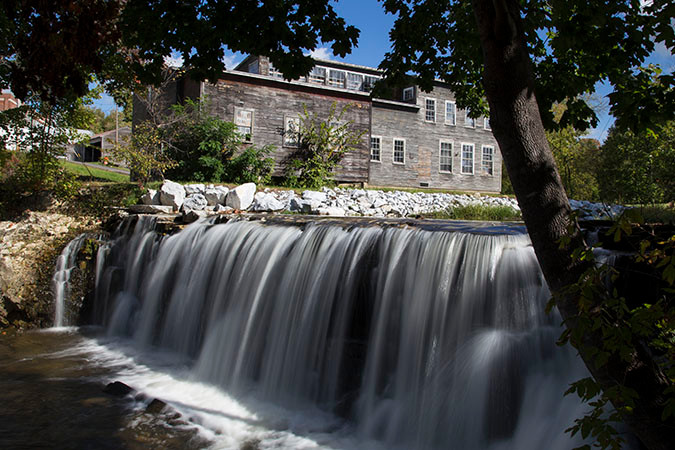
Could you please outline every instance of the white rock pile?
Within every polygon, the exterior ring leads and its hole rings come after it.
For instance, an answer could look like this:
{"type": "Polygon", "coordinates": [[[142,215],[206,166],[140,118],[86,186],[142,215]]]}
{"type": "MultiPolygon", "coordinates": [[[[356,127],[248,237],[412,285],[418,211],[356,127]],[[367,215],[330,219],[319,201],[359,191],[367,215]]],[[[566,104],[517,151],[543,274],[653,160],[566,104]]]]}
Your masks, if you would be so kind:
{"type": "MultiPolygon", "coordinates": [[[[210,213],[241,211],[260,212],[280,212],[285,211],[294,213],[339,216],[404,217],[444,210],[450,208],[475,204],[494,206],[507,206],[519,211],[518,203],[514,198],[487,196],[478,194],[416,193],[401,191],[389,191],[343,188],[323,188],[319,191],[305,190],[299,195],[290,190],[275,190],[267,189],[256,192],[256,184],[247,183],[232,189],[221,186],[198,184],[182,185],[166,180],[158,191],[150,190],[141,198],[142,205],[136,205],[135,212],[156,213],[180,212],[194,220],[210,213]]],[[[607,206],[603,204],[571,200],[572,207],[578,210],[582,219],[596,219],[620,213],[624,208],[620,206],[607,206]]]]}

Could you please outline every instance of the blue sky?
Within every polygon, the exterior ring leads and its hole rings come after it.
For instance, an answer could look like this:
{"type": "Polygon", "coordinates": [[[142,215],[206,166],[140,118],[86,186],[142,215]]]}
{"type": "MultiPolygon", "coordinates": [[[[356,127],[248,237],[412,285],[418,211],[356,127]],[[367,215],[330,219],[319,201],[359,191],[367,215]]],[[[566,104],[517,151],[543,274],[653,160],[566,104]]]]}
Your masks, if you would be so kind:
{"type": "MultiPolygon", "coordinates": [[[[324,46],[317,49],[315,55],[320,58],[337,60],[367,66],[376,67],[390,48],[389,33],[394,21],[394,17],[385,13],[380,2],[376,0],[342,0],[334,2],[336,10],[340,16],[344,17],[348,23],[357,27],[361,32],[358,45],[350,54],[343,58],[334,57],[329,49],[324,46]]],[[[648,62],[658,64],[666,71],[671,72],[675,71],[675,57],[669,54],[665,46],[659,46],[648,62]]],[[[599,123],[597,128],[589,132],[588,136],[603,141],[613,121],[612,117],[608,115],[606,109],[599,114],[599,123]]],[[[96,106],[107,112],[115,107],[111,97],[105,96],[95,102],[96,106]]],[[[227,67],[231,68],[243,59],[243,55],[226,52],[225,60],[227,67]]],[[[595,87],[598,95],[604,97],[611,91],[608,85],[600,83],[595,87]]],[[[606,97],[603,102],[607,104],[606,97]]]]}

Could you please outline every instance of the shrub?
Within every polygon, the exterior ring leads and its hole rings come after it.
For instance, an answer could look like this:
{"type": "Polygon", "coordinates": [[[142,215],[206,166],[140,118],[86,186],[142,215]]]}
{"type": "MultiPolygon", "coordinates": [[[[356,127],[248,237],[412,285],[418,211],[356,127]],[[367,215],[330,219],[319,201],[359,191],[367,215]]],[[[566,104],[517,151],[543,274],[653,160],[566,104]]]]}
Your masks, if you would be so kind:
{"type": "Polygon", "coordinates": [[[346,121],[345,117],[352,105],[347,105],[338,111],[337,104],[333,103],[326,118],[322,119],[314,113],[310,114],[306,107],[300,120],[299,137],[299,147],[289,158],[287,165],[285,185],[290,186],[295,186],[307,188],[316,188],[326,185],[334,184],[333,170],[342,159],[346,153],[356,148],[365,132],[354,128],[352,121],[346,121]]]}
{"type": "Polygon", "coordinates": [[[437,219],[462,220],[502,221],[521,220],[522,218],[520,212],[508,206],[494,206],[479,204],[471,204],[464,206],[452,207],[442,211],[425,214],[425,217],[437,219]]]}
{"type": "Polygon", "coordinates": [[[250,182],[261,184],[269,184],[271,180],[271,176],[274,165],[274,159],[267,156],[272,152],[274,147],[269,145],[260,148],[253,146],[248,147],[240,154],[228,161],[225,178],[228,181],[239,184],[250,182]]]}

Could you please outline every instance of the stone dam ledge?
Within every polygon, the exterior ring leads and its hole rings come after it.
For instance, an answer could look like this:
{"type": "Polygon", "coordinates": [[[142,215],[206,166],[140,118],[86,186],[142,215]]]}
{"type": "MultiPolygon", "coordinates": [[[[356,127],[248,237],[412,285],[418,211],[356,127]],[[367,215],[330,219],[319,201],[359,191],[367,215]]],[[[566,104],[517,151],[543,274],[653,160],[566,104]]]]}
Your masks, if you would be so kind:
{"type": "MultiPolygon", "coordinates": [[[[165,221],[172,217],[183,223],[191,223],[205,216],[238,213],[250,213],[255,214],[268,213],[295,214],[317,216],[340,217],[405,218],[471,205],[504,206],[520,211],[515,198],[472,194],[433,193],[344,188],[323,188],[317,191],[306,190],[299,194],[292,190],[263,189],[259,191],[254,183],[246,183],[233,188],[201,184],[181,184],[166,180],[159,190],[150,190],[142,196],[140,204],[128,208],[128,212],[135,214],[153,214],[166,215],[165,221]]],[[[594,220],[603,219],[620,214],[624,208],[620,206],[570,200],[572,207],[578,211],[580,220],[594,220]]]]}

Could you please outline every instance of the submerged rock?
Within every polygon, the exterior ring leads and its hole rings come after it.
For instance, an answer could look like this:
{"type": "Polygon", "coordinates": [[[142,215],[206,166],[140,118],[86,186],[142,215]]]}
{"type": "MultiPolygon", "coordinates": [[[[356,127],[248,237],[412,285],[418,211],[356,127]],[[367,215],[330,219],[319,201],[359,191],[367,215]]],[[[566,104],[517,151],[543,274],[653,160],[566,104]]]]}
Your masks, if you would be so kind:
{"type": "Polygon", "coordinates": [[[119,381],[114,382],[110,383],[103,388],[103,392],[115,396],[122,397],[130,394],[134,392],[134,389],[127,385],[119,381]]]}

